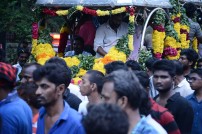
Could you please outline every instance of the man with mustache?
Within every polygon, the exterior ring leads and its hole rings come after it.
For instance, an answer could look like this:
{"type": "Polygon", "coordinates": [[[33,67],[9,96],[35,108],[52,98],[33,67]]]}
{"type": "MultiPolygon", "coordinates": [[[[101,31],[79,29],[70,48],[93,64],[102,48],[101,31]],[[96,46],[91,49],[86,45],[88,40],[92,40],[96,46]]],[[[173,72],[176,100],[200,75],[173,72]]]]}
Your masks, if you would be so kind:
{"type": "Polygon", "coordinates": [[[39,110],[40,106],[37,102],[35,93],[37,88],[37,86],[33,81],[33,73],[37,68],[41,67],[41,65],[33,62],[34,63],[31,63],[25,64],[20,75],[21,79],[21,84],[18,89],[18,93],[20,97],[24,99],[30,107],[32,111],[33,118],[32,119],[32,134],[36,134],[37,126],[37,122],[39,114],[39,110]]]}
{"type": "Polygon", "coordinates": [[[166,108],[172,113],[179,128],[182,134],[187,134],[191,133],[191,131],[193,120],[193,110],[191,106],[187,100],[181,96],[180,97],[180,93],[175,93],[173,89],[174,87],[174,81],[176,73],[176,68],[173,62],[174,61],[164,60],[162,60],[155,62],[153,66],[153,80],[155,88],[159,91],[159,95],[158,95],[153,99],[155,99],[157,103],[166,108]]]}
{"type": "Polygon", "coordinates": [[[109,19],[106,23],[103,24],[97,29],[94,41],[94,48],[97,57],[103,57],[107,54],[111,47],[115,46],[120,38],[122,38],[122,36],[126,35],[128,31],[128,25],[124,22],[123,21],[123,14],[118,14],[114,15],[111,15],[109,19]]]}
{"type": "Polygon", "coordinates": [[[183,64],[183,68],[184,72],[183,73],[185,78],[187,78],[192,69],[194,68],[196,63],[198,59],[198,55],[196,51],[194,49],[188,48],[189,49],[184,49],[180,52],[180,56],[179,61],[183,64]]]}
{"type": "Polygon", "coordinates": [[[18,55],[17,64],[16,64],[12,66],[18,69],[17,76],[16,82],[17,81],[19,81],[20,80],[19,75],[21,72],[23,67],[27,62],[29,58],[30,54],[30,52],[29,51],[25,49],[22,49],[18,51],[18,55]]]}
{"type": "Polygon", "coordinates": [[[37,91],[36,89],[37,100],[39,104],[43,106],[39,111],[39,117],[37,127],[37,134],[60,134],[58,133],[65,134],[83,134],[85,133],[80,121],[82,116],[78,113],[68,105],[68,103],[63,100],[63,96],[64,92],[69,85],[71,81],[71,75],[67,75],[69,74],[68,70],[64,66],[57,64],[51,64],[51,63],[43,66],[34,71],[33,76],[34,80],[38,86],[37,91]]]}

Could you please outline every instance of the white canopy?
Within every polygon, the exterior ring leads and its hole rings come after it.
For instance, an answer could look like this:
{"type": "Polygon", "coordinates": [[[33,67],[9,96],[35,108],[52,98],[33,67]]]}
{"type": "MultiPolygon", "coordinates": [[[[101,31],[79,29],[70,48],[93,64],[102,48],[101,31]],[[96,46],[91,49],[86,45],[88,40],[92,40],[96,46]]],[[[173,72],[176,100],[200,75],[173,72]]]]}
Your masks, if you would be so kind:
{"type": "Polygon", "coordinates": [[[56,6],[65,7],[69,7],[77,5],[81,5],[85,6],[94,7],[108,6],[109,7],[120,6],[124,6],[129,5],[127,6],[133,5],[140,6],[157,7],[161,7],[168,8],[172,7],[169,1],[170,0],[37,0],[36,4],[38,5],[45,6],[56,6]]]}

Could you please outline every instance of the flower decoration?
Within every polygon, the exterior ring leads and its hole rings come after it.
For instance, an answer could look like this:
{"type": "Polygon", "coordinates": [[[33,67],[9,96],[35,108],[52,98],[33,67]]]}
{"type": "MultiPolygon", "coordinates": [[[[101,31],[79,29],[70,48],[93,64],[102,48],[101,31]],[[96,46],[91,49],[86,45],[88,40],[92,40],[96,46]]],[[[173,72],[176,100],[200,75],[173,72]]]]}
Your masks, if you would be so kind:
{"type": "Polygon", "coordinates": [[[166,58],[170,60],[175,60],[173,59],[177,60],[179,57],[178,58],[178,53],[177,48],[179,44],[176,43],[180,41],[179,40],[177,32],[175,31],[173,23],[169,21],[166,25],[165,29],[166,31],[166,37],[164,43],[164,53],[163,53],[166,58]]]}
{"type": "Polygon", "coordinates": [[[188,37],[190,29],[189,26],[190,26],[188,18],[186,15],[185,9],[183,8],[181,8],[181,21],[180,34],[181,48],[182,49],[190,48],[189,47],[190,41],[188,37]]]}
{"type": "Polygon", "coordinates": [[[199,45],[198,41],[196,37],[194,37],[192,44],[193,44],[193,48],[198,54],[198,45],[199,45]]]}
{"type": "Polygon", "coordinates": [[[159,59],[161,59],[164,47],[165,30],[164,26],[163,26],[165,22],[165,14],[162,10],[158,10],[155,15],[154,18],[154,22],[153,31],[152,38],[153,52],[155,57],[159,59]]]}
{"type": "Polygon", "coordinates": [[[71,83],[77,85],[79,85],[81,82],[81,78],[77,77],[73,78],[72,77],[71,83]]]}
{"type": "Polygon", "coordinates": [[[95,70],[102,72],[104,75],[106,71],[104,68],[104,63],[102,62],[98,62],[94,64],[92,69],[95,70]]]}
{"type": "Polygon", "coordinates": [[[67,10],[59,10],[55,12],[57,13],[56,14],[59,16],[67,15],[69,11],[67,10]]]}
{"type": "MultiPolygon", "coordinates": [[[[66,10],[59,10],[57,11],[46,8],[43,11],[43,13],[54,16],[59,15],[57,16],[68,15],[67,17],[71,16],[75,11],[79,11],[95,16],[103,16],[117,14],[125,12],[129,12],[129,18],[128,35],[127,35],[120,39],[119,40],[116,46],[111,48],[107,55],[106,55],[102,58],[96,59],[92,56],[86,56],[80,55],[71,57],[63,58],[72,71],[72,82],[75,84],[79,84],[80,80],[81,81],[80,77],[82,77],[86,72],[88,70],[92,69],[100,71],[104,73],[105,73],[104,65],[110,63],[110,62],[119,60],[120,61],[126,62],[127,58],[129,55],[132,50],[133,52],[133,36],[135,27],[134,26],[135,17],[134,14],[135,11],[133,7],[122,7],[112,10],[95,10],[84,7],[80,5],[79,5],[66,10]]],[[[49,47],[47,42],[46,44],[45,42],[48,38],[44,36],[38,38],[38,25],[34,24],[33,27],[33,31],[35,30],[35,32],[33,32],[33,38],[34,37],[32,42],[33,44],[33,53],[38,62],[42,64],[44,64],[46,60],[47,60],[55,54],[53,50],[51,44],[49,47]],[[47,49],[44,48],[47,47],[47,49]],[[43,44],[44,46],[41,45],[43,44]]],[[[64,26],[64,27],[61,28],[60,34],[65,34],[69,32],[68,28],[64,26]]],[[[59,51],[58,55],[59,57],[63,57],[63,53],[59,51]]]]}
{"type": "Polygon", "coordinates": [[[75,56],[71,57],[69,57],[63,58],[68,66],[69,67],[75,66],[79,66],[79,65],[81,61],[75,56]]]}

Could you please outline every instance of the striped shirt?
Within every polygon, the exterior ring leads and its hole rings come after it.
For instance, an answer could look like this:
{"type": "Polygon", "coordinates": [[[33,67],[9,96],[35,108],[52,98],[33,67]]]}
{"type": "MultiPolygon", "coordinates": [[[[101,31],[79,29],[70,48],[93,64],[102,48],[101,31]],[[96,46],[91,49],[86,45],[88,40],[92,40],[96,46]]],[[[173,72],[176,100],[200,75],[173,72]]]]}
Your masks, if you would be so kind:
{"type": "Polygon", "coordinates": [[[155,120],[166,130],[168,134],[180,134],[180,131],[176,123],[172,114],[165,108],[156,103],[153,99],[150,99],[152,106],[151,113],[150,113],[153,119],[155,120]]]}

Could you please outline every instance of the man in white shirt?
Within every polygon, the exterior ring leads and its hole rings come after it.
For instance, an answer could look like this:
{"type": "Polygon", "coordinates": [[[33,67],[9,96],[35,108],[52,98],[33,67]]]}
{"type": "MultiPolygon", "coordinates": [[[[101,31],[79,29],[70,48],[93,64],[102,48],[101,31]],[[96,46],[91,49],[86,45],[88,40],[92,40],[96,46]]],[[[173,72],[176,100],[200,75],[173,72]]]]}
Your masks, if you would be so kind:
{"type": "Polygon", "coordinates": [[[20,72],[21,74],[22,68],[25,64],[25,62],[26,64],[29,58],[30,53],[25,49],[21,49],[20,51],[19,49],[18,56],[18,60],[17,64],[16,64],[12,66],[18,69],[16,81],[19,81],[20,80],[19,76],[20,72]]]}
{"type": "Polygon", "coordinates": [[[123,18],[123,14],[115,14],[117,15],[112,15],[108,21],[100,26],[97,30],[96,33],[94,41],[94,49],[96,53],[96,57],[106,56],[105,55],[107,54],[111,47],[116,45],[118,41],[122,36],[126,35],[128,31],[128,27],[127,23],[122,22],[123,18]]]}
{"type": "Polygon", "coordinates": [[[186,97],[191,94],[193,93],[193,91],[190,86],[190,85],[187,81],[183,74],[183,67],[182,63],[176,60],[174,61],[173,61],[176,67],[176,77],[174,81],[175,83],[174,91],[177,92],[179,92],[182,97],[186,97]]]}

